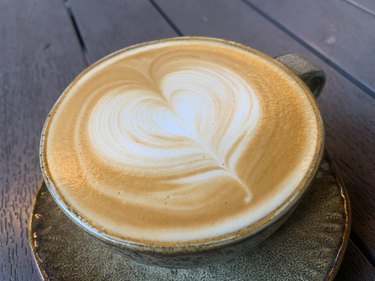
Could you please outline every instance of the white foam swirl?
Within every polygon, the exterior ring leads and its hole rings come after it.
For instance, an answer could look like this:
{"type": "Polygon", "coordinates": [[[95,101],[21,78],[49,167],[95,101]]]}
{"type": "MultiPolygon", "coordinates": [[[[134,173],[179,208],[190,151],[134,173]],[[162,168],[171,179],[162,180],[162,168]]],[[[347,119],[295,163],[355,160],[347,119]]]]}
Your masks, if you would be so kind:
{"type": "Polygon", "coordinates": [[[171,71],[164,71],[169,68],[165,65],[160,78],[152,83],[158,84],[158,90],[149,87],[115,88],[100,98],[91,112],[88,125],[89,137],[92,145],[105,161],[133,174],[168,177],[169,182],[189,186],[219,177],[229,177],[238,183],[239,188],[243,190],[246,202],[251,201],[251,189],[236,171],[236,164],[249,142],[260,116],[260,106],[256,95],[250,85],[239,75],[225,67],[209,62],[186,60],[179,65],[175,60],[171,71]]]}

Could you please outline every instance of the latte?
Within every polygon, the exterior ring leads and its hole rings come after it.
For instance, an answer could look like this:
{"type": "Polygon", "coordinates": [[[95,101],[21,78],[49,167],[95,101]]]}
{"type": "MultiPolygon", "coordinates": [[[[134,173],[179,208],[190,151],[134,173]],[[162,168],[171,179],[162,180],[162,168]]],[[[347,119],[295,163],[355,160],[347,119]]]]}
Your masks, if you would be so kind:
{"type": "Polygon", "coordinates": [[[195,39],[191,40],[173,40],[138,46],[121,51],[98,62],[74,80],[55,105],[45,126],[41,144],[42,166],[45,178],[69,208],[93,226],[110,235],[136,242],[143,242],[160,245],[208,239],[229,234],[257,223],[274,212],[280,211],[298,192],[309,174],[321,148],[321,121],[315,104],[306,87],[276,62],[254,51],[219,42],[195,39]]]}

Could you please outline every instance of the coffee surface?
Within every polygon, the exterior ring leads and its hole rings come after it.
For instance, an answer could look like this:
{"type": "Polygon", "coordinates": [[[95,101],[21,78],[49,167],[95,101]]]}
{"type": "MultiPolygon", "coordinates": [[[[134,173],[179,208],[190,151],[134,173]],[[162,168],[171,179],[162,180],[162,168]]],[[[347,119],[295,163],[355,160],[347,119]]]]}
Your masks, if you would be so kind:
{"type": "Polygon", "coordinates": [[[311,98],[304,94],[307,90],[276,63],[258,54],[221,43],[195,39],[163,42],[135,48],[110,56],[83,74],[70,85],[55,106],[46,125],[42,145],[42,159],[45,175],[68,206],[91,224],[109,234],[121,238],[158,244],[204,239],[224,235],[248,226],[264,218],[293,197],[306,179],[306,174],[310,173],[320,147],[320,121],[311,98]]]}

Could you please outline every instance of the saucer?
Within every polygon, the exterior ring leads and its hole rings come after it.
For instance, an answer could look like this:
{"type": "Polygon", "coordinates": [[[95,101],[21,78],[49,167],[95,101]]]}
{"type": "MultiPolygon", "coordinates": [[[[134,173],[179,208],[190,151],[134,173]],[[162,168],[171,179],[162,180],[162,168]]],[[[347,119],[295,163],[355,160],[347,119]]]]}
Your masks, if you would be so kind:
{"type": "Polygon", "coordinates": [[[247,254],[240,256],[231,263],[217,264],[201,268],[187,269],[172,269],[162,268],[140,264],[128,259],[120,253],[78,228],[59,208],[49,193],[43,182],[36,197],[29,227],[29,240],[38,268],[44,280],[114,280],[127,280],[131,281],[140,280],[169,280],[173,281],[190,280],[305,280],[333,280],[342,261],[348,240],[350,229],[350,207],[347,193],[336,177],[326,156],[322,162],[314,182],[298,207],[285,224],[269,238],[247,254]]]}

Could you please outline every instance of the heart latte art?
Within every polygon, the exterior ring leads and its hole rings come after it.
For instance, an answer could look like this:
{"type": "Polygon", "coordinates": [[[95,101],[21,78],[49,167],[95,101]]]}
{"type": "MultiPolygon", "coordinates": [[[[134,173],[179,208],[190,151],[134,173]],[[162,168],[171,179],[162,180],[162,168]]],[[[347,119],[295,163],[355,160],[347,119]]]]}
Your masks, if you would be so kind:
{"type": "Polygon", "coordinates": [[[305,93],[306,89],[274,62],[260,55],[218,42],[207,42],[198,40],[172,41],[146,45],[123,51],[102,60],[75,80],[56,104],[45,127],[42,143],[42,159],[44,175],[70,208],[92,225],[111,235],[135,241],[146,241],[158,244],[206,239],[234,232],[260,221],[276,210],[281,210],[286,201],[291,200],[309,172],[320,146],[318,139],[320,132],[319,122],[314,103],[305,93]]]}
{"type": "MultiPolygon", "coordinates": [[[[234,72],[217,64],[186,56],[165,57],[159,65],[155,65],[154,72],[160,75],[156,80],[152,77],[142,77],[143,81],[137,85],[116,87],[101,97],[92,109],[88,123],[89,143],[96,149],[102,158],[128,173],[161,178],[161,183],[176,185],[176,188],[154,192],[152,197],[159,198],[154,203],[160,208],[173,210],[178,209],[190,210],[191,204],[185,206],[186,192],[196,195],[206,193],[204,186],[218,180],[229,180],[243,190],[247,203],[251,198],[251,192],[245,179],[236,173],[236,165],[250,140],[259,118],[259,102],[253,90],[247,82],[234,72]],[[154,89],[147,84],[148,80],[159,85],[154,89]],[[175,198],[168,204],[164,204],[167,196],[175,198]]],[[[150,200],[134,193],[134,198],[126,197],[130,202],[136,200],[147,206],[150,200]]]]}

